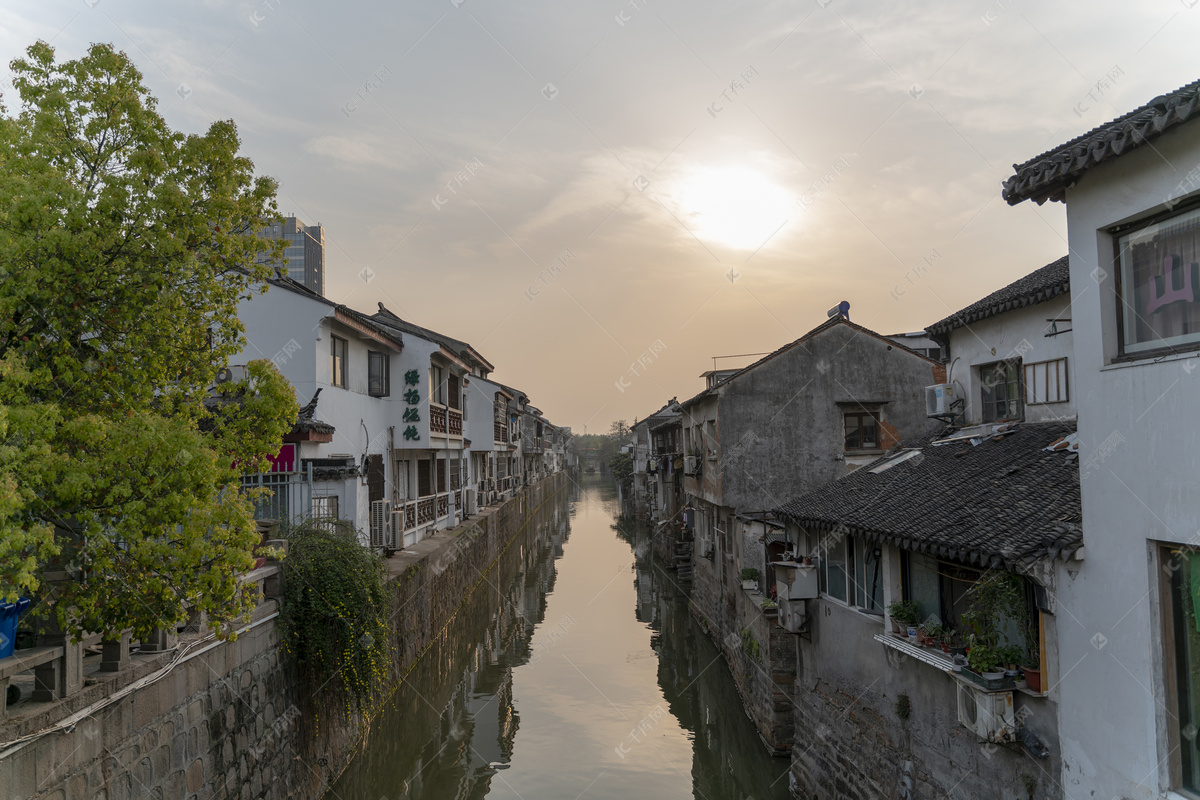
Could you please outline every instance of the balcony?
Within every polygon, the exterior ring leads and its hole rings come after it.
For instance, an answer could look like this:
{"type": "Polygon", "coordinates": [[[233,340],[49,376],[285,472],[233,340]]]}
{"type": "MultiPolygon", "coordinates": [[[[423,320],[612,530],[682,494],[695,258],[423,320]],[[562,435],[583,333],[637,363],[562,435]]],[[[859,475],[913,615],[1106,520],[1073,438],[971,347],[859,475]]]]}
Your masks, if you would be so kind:
{"type": "Polygon", "coordinates": [[[457,436],[461,437],[463,434],[463,417],[462,412],[454,409],[447,409],[448,421],[448,427],[450,436],[457,436]]]}

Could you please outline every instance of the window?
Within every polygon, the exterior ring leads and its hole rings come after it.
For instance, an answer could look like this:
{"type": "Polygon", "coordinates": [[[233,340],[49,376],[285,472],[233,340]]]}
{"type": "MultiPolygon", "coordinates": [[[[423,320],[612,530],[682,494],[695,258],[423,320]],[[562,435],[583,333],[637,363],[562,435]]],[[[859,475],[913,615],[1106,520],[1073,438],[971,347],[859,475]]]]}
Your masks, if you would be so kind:
{"type": "Polygon", "coordinates": [[[851,606],[875,614],[883,614],[883,577],[881,548],[856,537],[849,537],[835,531],[822,535],[820,542],[819,576],[821,592],[851,606]]]}
{"type": "Polygon", "coordinates": [[[1118,298],[1122,355],[1200,344],[1200,255],[1200,209],[1194,209],[1154,223],[1117,237],[1119,268],[1118,298]]]}
{"type": "Polygon", "coordinates": [[[982,421],[986,423],[1009,419],[1019,419],[1023,416],[1020,386],[1021,360],[1016,358],[984,365],[979,368],[981,387],[982,421]]]}
{"type": "Polygon", "coordinates": [[[844,413],[844,447],[846,451],[876,449],[880,447],[878,434],[879,424],[879,417],[878,412],[857,411],[844,413]]]}
{"type": "Polygon", "coordinates": [[[443,381],[443,373],[441,368],[433,365],[430,369],[430,390],[431,394],[430,401],[444,405],[445,403],[445,385],[443,381]]]}
{"type": "Polygon", "coordinates": [[[436,480],[438,493],[443,493],[447,491],[447,480],[446,459],[438,459],[436,463],[436,480]]]}
{"type": "Polygon", "coordinates": [[[459,459],[450,459],[449,463],[450,473],[450,491],[456,491],[461,488],[460,477],[461,463],[459,459]]]}
{"type": "Polygon", "coordinates": [[[314,496],[312,499],[312,516],[315,518],[338,518],[338,496],[324,496],[320,497],[314,496]]]}
{"type": "Polygon", "coordinates": [[[426,497],[433,494],[432,484],[432,475],[433,463],[432,459],[421,459],[417,461],[418,497],[426,497]]]}
{"type": "Polygon", "coordinates": [[[409,482],[409,462],[406,460],[396,460],[395,465],[393,487],[394,502],[401,503],[408,500],[410,491],[409,482]]]}
{"type": "Polygon", "coordinates": [[[448,404],[450,408],[457,410],[461,408],[460,378],[452,373],[448,375],[447,382],[448,404]]]}
{"type": "Polygon", "coordinates": [[[368,392],[370,396],[385,397],[390,394],[390,359],[387,353],[368,351],[368,392]]]}
{"type": "Polygon", "coordinates": [[[347,389],[347,380],[346,369],[348,349],[348,341],[337,336],[331,336],[331,386],[347,389]]]}
{"type": "Polygon", "coordinates": [[[1067,358],[1024,365],[1024,385],[1026,405],[1067,402],[1068,396],[1067,358]]]}
{"type": "Polygon", "coordinates": [[[705,432],[704,443],[708,457],[715,460],[717,449],[717,439],[716,424],[715,420],[709,420],[705,422],[705,432]]]}

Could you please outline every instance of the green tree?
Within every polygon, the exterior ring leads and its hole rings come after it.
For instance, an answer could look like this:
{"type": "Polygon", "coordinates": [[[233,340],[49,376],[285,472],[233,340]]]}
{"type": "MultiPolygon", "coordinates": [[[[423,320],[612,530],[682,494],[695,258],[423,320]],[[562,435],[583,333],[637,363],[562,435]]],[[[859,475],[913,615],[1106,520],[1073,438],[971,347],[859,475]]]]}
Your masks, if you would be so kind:
{"type": "Polygon", "coordinates": [[[253,601],[237,588],[236,574],[248,568],[257,538],[250,500],[238,490],[240,471],[264,467],[298,413],[293,391],[270,362],[252,362],[248,379],[210,398],[216,371],[244,346],[237,303],[265,288],[270,268],[256,263],[263,255],[280,258],[282,245],[254,235],[265,221],[277,218],[274,181],[254,175],[231,121],[215,122],[204,135],[184,135],[168,128],[131,60],[108,45],[93,45],[81,59],[56,63],[52,47],[40,41],[11,64],[19,103],[15,114],[0,105],[0,597],[38,591],[68,630],[113,634],[130,627],[139,636],[185,619],[190,606],[220,623],[243,617],[253,601]]]}

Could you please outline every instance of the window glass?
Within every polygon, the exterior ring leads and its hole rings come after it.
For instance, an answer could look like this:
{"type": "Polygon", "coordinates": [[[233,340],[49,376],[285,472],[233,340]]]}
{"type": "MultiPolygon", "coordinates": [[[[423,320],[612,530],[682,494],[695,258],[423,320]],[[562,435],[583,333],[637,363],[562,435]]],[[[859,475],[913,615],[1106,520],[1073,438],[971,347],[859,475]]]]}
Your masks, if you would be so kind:
{"type": "Polygon", "coordinates": [[[883,582],[881,552],[880,548],[857,538],[851,541],[850,557],[853,565],[854,605],[866,611],[881,612],[883,607],[883,582]]]}
{"type": "Polygon", "coordinates": [[[1200,258],[1200,209],[1196,209],[1119,237],[1118,241],[1123,339],[1123,352],[1131,353],[1200,342],[1200,258]]]}
{"type": "Polygon", "coordinates": [[[933,616],[941,619],[938,566],[937,561],[921,554],[911,553],[908,560],[909,566],[908,578],[911,595],[908,599],[916,602],[920,612],[920,620],[926,620],[933,616]]]}
{"type": "Polygon", "coordinates": [[[847,547],[847,538],[840,533],[832,532],[821,535],[821,573],[824,580],[824,591],[830,596],[847,603],[847,573],[846,569],[847,547]]]}
{"type": "Polygon", "coordinates": [[[857,411],[844,414],[845,450],[874,449],[879,448],[878,427],[878,413],[857,411]]]}
{"type": "Polygon", "coordinates": [[[346,371],[347,341],[337,336],[331,336],[331,386],[346,388],[347,384],[346,371]]]}
{"type": "Polygon", "coordinates": [[[338,496],[312,497],[312,516],[315,518],[336,518],[338,515],[338,496]]]}
{"type": "Polygon", "coordinates": [[[982,418],[984,422],[992,422],[1009,419],[1020,419],[1023,413],[1022,409],[1020,383],[1021,361],[1018,357],[1003,361],[981,366],[979,371],[981,386],[982,418]]]}
{"type": "Polygon", "coordinates": [[[389,377],[390,360],[387,353],[368,351],[368,388],[370,396],[387,396],[390,392],[389,377]]]}

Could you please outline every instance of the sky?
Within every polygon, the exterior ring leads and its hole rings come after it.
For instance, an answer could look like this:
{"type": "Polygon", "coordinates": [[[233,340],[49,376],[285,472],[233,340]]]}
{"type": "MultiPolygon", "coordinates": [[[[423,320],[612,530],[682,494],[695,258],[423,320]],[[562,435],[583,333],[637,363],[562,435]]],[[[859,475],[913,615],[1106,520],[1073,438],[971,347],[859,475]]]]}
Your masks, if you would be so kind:
{"type": "MultiPolygon", "coordinates": [[[[170,126],[200,133],[217,119],[233,119],[257,171],[277,179],[279,211],[326,226],[326,296],[369,313],[381,302],[408,320],[474,344],[496,367],[494,378],[523,389],[553,423],[604,433],[612,420],[646,417],[674,396],[684,400],[703,388],[702,371],[752,362],[714,357],[770,352],[824,322],[827,310],[846,299],[853,321],[884,334],[917,331],[1067,252],[1062,204],[1007,206],[999,188],[1017,164],[1198,77],[1187,56],[1200,33],[1198,0],[1034,3],[1005,0],[881,4],[841,0],[735,3],[688,0],[341,2],[290,0],[205,0],[185,3],[124,0],[6,0],[0,10],[0,62],[6,64],[39,38],[51,42],[61,59],[79,57],[91,42],[111,42],[137,63],[170,126]]],[[[0,69],[0,87],[10,96],[7,67],[0,69]]]]}

